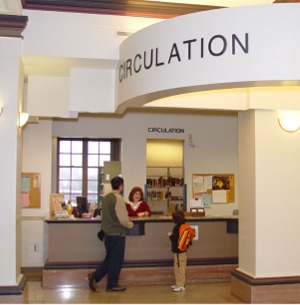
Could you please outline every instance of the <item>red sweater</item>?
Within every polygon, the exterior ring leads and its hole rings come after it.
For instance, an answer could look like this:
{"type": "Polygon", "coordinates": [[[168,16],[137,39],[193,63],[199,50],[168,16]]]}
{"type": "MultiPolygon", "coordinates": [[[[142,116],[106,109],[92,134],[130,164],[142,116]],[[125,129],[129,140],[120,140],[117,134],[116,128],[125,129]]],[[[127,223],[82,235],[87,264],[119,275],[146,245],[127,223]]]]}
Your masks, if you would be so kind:
{"type": "Polygon", "coordinates": [[[146,201],[140,201],[138,206],[137,209],[134,209],[132,204],[131,204],[128,202],[126,202],[126,207],[128,212],[128,216],[139,216],[136,214],[143,212],[148,212],[150,217],[151,213],[151,211],[146,201]]]}

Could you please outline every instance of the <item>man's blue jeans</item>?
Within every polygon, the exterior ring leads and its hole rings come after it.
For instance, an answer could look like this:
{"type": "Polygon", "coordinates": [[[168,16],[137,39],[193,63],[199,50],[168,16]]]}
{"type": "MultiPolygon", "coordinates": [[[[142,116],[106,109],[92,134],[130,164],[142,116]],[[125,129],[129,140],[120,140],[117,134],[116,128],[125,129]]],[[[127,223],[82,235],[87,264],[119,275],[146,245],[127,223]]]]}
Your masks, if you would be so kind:
{"type": "Polygon", "coordinates": [[[120,272],[124,261],[125,245],[125,236],[113,236],[105,235],[104,239],[104,243],[106,250],[106,255],[104,259],[100,265],[96,268],[94,275],[96,282],[99,282],[107,273],[107,290],[115,287],[118,285],[120,272]]]}

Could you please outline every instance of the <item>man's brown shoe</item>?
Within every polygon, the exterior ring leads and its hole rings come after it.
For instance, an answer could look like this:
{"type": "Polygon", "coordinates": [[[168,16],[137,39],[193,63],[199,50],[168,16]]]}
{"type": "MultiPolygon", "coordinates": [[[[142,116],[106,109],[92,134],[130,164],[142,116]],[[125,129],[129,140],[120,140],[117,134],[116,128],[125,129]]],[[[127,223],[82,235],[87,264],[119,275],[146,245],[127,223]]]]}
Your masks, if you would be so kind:
{"type": "Polygon", "coordinates": [[[128,288],[124,287],[123,287],[119,285],[115,286],[117,287],[109,288],[107,288],[107,292],[121,292],[126,290],[128,288]]]}
{"type": "Polygon", "coordinates": [[[89,274],[88,275],[89,287],[92,291],[96,291],[96,281],[94,277],[94,275],[95,274],[91,273],[89,274]]]}

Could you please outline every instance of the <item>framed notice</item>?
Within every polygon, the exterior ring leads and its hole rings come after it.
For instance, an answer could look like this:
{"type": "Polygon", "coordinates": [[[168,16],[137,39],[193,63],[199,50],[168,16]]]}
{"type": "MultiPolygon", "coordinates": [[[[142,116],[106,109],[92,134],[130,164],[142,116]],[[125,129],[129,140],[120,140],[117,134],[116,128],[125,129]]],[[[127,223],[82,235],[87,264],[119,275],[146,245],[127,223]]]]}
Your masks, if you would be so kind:
{"type": "Polygon", "coordinates": [[[55,216],[57,212],[63,211],[62,210],[62,204],[66,203],[65,202],[65,199],[64,194],[55,193],[51,193],[50,196],[50,216],[55,216]]]}
{"type": "Polygon", "coordinates": [[[201,206],[208,208],[211,204],[218,203],[227,203],[234,202],[234,174],[193,174],[192,180],[192,184],[193,198],[202,202],[201,206]]]}
{"type": "Polygon", "coordinates": [[[41,206],[41,177],[40,173],[22,173],[21,182],[21,208],[40,208],[41,206]]]}

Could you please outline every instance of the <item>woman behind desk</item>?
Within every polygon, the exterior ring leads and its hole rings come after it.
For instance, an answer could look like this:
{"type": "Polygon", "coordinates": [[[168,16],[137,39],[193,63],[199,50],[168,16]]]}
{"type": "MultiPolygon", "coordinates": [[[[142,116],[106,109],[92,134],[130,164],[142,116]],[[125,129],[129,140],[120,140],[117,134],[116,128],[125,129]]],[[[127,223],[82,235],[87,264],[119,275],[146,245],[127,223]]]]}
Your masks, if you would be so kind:
{"type": "Polygon", "coordinates": [[[139,186],[138,188],[137,186],[132,188],[128,197],[129,201],[130,202],[126,202],[126,207],[128,212],[128,216],[139,216],[137,217],[145,216],[149,216],[151,215],[151,211],[147,203],[144,199],[144,195],[143,191],[139,186]]]}

